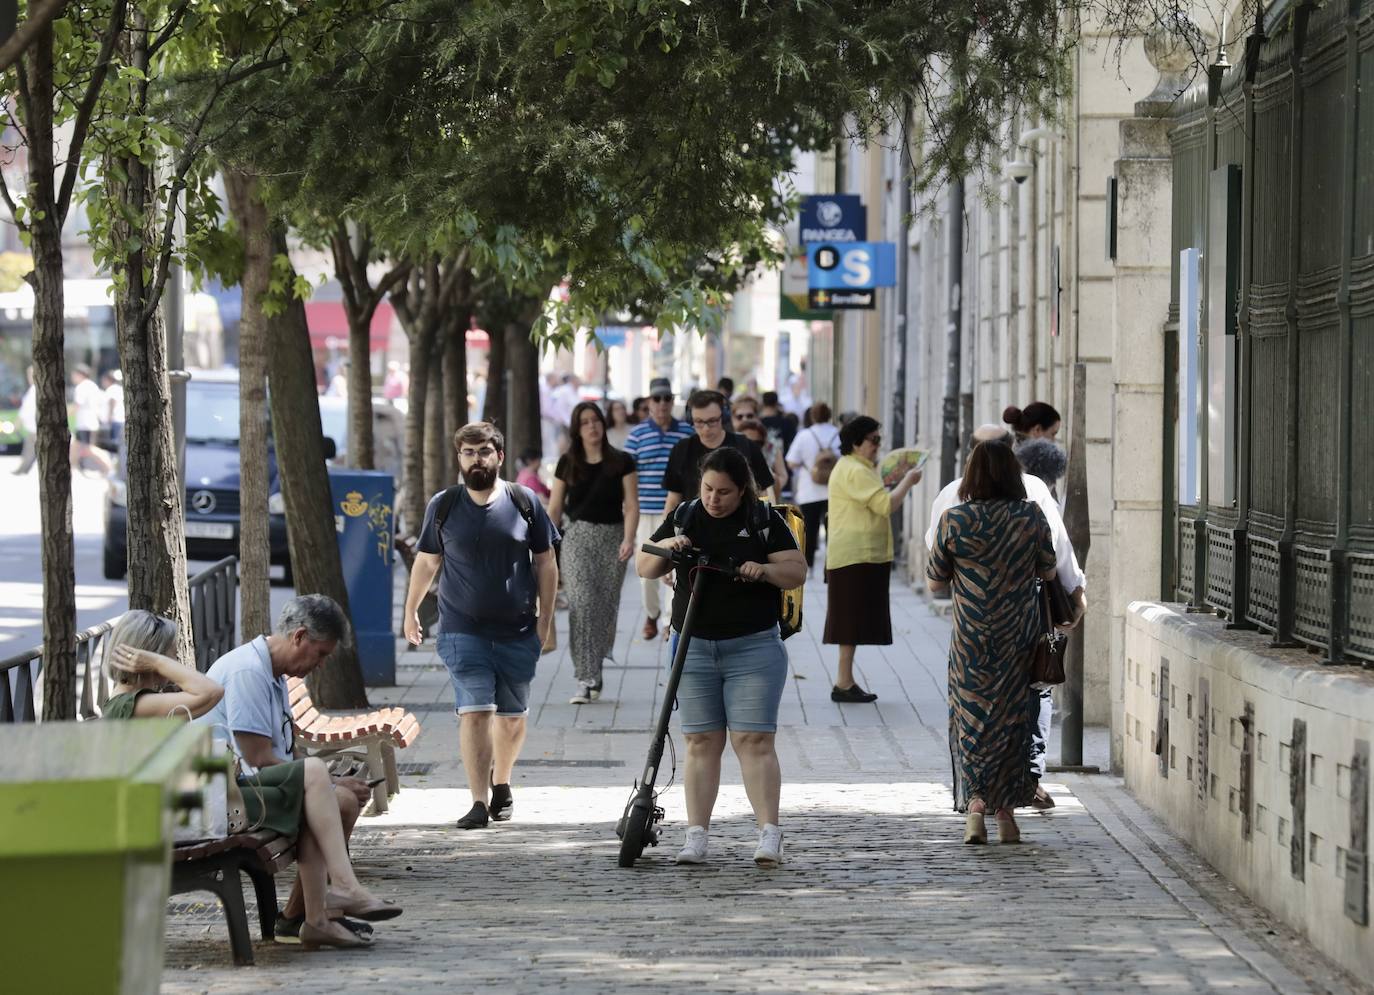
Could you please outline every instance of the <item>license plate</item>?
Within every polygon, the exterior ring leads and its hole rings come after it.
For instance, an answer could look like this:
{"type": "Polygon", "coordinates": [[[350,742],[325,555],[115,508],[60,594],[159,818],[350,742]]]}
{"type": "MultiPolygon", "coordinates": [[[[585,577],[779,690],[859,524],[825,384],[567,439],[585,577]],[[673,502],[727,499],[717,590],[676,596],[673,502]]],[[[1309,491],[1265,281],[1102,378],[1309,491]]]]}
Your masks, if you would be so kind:
{"type": "Polygon", "coordinates": [[[225,540],[232,540],[234,536],[234,526],[230,523],[213,523],[188,521],[185,526],[185,537],[190,538],[225,540]]]}

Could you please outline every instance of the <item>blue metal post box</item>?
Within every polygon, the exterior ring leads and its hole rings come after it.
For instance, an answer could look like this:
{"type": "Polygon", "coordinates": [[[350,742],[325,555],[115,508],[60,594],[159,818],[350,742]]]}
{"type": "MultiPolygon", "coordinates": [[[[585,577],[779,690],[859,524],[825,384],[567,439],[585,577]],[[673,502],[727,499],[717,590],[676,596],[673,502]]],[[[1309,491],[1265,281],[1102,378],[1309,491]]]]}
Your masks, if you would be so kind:
{"type": "Polygon", "coordinates": [[[395,686],[395,651],[393,587],[393,546],[395,515],[394,506],[395,486],[393,477],[387,472],[331,469],[329,474],[336,527],[353,628],[365,684],[369,686],[395,686]]]}

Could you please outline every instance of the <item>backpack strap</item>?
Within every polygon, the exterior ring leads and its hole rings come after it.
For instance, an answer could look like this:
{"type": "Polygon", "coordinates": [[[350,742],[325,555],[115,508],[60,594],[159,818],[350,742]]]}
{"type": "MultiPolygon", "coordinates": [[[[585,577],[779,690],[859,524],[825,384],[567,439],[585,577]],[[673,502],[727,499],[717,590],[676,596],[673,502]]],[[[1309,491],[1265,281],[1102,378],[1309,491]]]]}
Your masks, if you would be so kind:
{"type": "Polygon", "coordinates": [[[436,509],[435,526],[439,547],[439,554],[443,556],[443,527],[450,513],[465,490],[465,485],[461,483],[449,487],[440,493],[439,503],[436,509]]]}
{"type": "Polygon", "coordinates": [[[678,536],[684,535],[695,514],[700,502],[700,498],[695,498],[688,502],[679,503],[673,514],[674,534],[678,536]]]}
{"type": "Polygon", "coordinates": [[[756,541],[760,542],[766,552],[772,521],[772,505],[766,501],[761,499],[756,501],[748,520],[750,530],[756,541]]]}
{"type": "Polygon", "coordinates": [[[506,483],[511,497],[528,528],[532,530],[535,525],[535,519],[532,500],[527,490],[521,485],[517,483],[506,483]]]}

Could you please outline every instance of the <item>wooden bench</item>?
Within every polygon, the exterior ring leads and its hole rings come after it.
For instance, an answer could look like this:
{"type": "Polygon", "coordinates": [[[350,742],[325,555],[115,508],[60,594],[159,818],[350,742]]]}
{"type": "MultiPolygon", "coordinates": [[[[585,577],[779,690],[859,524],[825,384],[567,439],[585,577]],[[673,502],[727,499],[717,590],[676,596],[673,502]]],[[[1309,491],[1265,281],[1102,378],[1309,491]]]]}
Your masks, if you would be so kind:
{"type": "Polygon", "coordinates": [[[273,875],[289,866],[295,859],[296,839],[265,830],[215,839],[179,844],[173,848],[170,895],[209,890],[220,899],[227,923],[234,963],[238,966],[251,966],[254,960],[240,873],[247,873],[256,892],[262,939],[269,942],[274,939],[278,911],[273,875]]]}
{"type": "Polygon", "coordinates": [[[370,813],[375,815],[387,812],[389,796],[399,792],[399,779],[396,766],[395,749],[409,747],[418,737],[421,728],[418,718],[398,706],[362,714],[328,715],[321,712],[314,705],[305,681],[289,676],[287,683],[298,745],[304,747],[308,755],[327,757],[349,755],[366,762],[371,778],[384,776],[386,780],[374,787],[370,813]]]}

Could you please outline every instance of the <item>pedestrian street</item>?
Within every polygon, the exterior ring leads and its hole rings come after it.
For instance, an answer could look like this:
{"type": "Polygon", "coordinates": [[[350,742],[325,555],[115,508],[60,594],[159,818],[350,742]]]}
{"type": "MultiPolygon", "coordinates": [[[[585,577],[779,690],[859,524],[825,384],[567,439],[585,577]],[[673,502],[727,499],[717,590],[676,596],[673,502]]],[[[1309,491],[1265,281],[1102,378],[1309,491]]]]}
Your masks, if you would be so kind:
{"type": "MultiPolygon", "coordinates": [[[[875,705],[835,705],[829,699],[835,649],[820,646],[825,590],[817,579],[807,588],[807,630],[787,642],[792,668],[778,729],[786,864],[770,872],[752,864],[755,832],[732,753],[726,752],[708,865],[674,866],[685,825],[680,782],[664,791],[665,838],[630,870],[617,867],[614,827],[645,753],[667,657],[666,644],[641,640],[638,583],[627,577],[614,662],[606,664],[604,697],[589,705],[567,705],[573,682],[561,612],[559,650],[543,657],[532,693],[529,737],[514,775],[514,820],[467,833],[452,826],[470,804],[458,753],[450,685],[431,642],[398,656],[399,687],[370,691],[373,705],[402,703],[425,724],[419,742],[398,757],[409,773],[387,816],[362,819],[353,841],[354,866],[375,892],[406,907],[367,950],[306,953],[290,945],[255,943],[256,967],[230,967],[219,909],[206,893],[173,898],[168,919],[163,990],[176,993],[299,990],[338,992],[898,992],[943,991],[1283,992],[1362,991],[1287,929],[1239,896],[1107,775],[1047,775],[1054,810],[1021,813],[1022,845],[964,846],[962,817],[951,810],[945,679],[948,623],[899,580],[893,586],[894,646],[859,650],[856,677],[880,696],[875,705]]],[[[1106,766],[1102,731],[1089,729],[1086,760],[1106,766]]],[[[683,744],[675,732],[680,777],[683,744]]]]}

